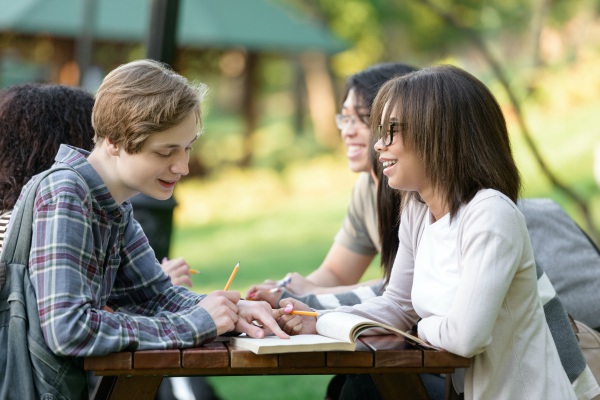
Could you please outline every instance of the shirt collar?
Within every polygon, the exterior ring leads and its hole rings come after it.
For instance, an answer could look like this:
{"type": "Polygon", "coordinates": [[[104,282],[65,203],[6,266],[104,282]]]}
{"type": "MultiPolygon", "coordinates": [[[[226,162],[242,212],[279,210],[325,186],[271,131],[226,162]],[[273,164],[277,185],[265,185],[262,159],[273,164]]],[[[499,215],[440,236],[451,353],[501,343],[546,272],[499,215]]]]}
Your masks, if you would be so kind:
{"type": "Polygon", "coordinates": [[[98,202],[101,207],[114,216],[124,213],[131,208],[130,201],[125,201],[120,207],[117,203],[100,176],[87,159],[91,152],[69,145],[61,144],[55,159],[56,164],[65,164],[76,170],[85,180],[90,190],[92,197],[98,202]]]}

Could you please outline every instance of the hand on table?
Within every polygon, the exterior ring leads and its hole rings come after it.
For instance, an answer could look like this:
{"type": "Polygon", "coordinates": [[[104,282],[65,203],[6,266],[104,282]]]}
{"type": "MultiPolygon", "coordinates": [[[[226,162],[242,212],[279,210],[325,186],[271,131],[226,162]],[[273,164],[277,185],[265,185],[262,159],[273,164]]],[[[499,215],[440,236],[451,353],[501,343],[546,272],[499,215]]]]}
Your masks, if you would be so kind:
{"type": "Polygon", "coordinates": [[[197,304],[207,311],[215,323],[217,330],[217,336],[234,330],[239,319],[238,312],[239,310],[237,304],[240,300],[240,296],[239,292],[231,291],[226,291],[218,290],[207,295],[197,304]]]}
{"type": "Polygon", "coordinates": [[[277,311],[272,309],[271,305],[263,301],[247,301],[243,300],[238,303],[239,317],[235,327],[237,332],[245,332],[249,337],[261,338],[272,333],[281,338],[286,339],[290,337],[279,327],[278,323],[274,317],[277,311]],[[254,320],[257,324],[253,323],[254,320]]]}

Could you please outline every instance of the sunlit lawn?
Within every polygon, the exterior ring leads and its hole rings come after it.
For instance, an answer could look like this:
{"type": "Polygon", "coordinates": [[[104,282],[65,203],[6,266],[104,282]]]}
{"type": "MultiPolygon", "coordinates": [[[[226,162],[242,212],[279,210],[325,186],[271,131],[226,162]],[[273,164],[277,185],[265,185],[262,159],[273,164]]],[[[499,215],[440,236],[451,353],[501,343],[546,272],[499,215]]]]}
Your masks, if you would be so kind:
{"type": "MultiPolygon", "coordinates": [[[[280,174],[270,171],[221,171],[218,176],[206,181],[189,180],[178,187],[176,194],[179,205],[176,211],[176,224],[172,243],[171,256],[184,256],[201,274],[194,276],[194,290],[205,292],[222,288],[235,264],[241,261],[241,267],[231,288],[244,294],[248,287],[265,279],[279,279],[288,272],[295,271],[305,274],[317,267],[325,255],[341,223],[356,176],[348,171],[342,153],[288,165],[280,174]]],[[[596,133],[598,103],[587,102],[564,113],[542,114],[540,109],[528,114],[530,126],[542,153],[557,176],[581,194],[593,199],[595,220],[600,222],[600,195],[592,175],[592,150],[600,141],[600,136],[596,133]]],[[[305,376],[263,377],[231,377],[209,378],[223,399],[242,398],[246,400],[270,398],[303,399],[318,399],[323,397],[329,377],[305,376]]],[[[524,197],[551,197],[561,204],[581,224],[581,217],[563,195],[553,190],[540,173],[516,128],[511,129],[515,154],[524,179],[524,197]]],[[[379,276],[378,266],[372,265],[366,279],[379,276]]]]}
{"type": "MultiPolygon", "coordinates": [[[[252,284],[260,282],[265,279],[278,279],[291,271],[306,273],[316,268],[325,256],[342,221],[355,177],[337,157],[332,156],[306,162],[302,172],[290,171],[279,177],[263,172],[224,172],[218,181],[182,183],[176,194],[178,203],[171,256],[184,256],[188,262],[202,273],[195,276],[196,289],[203,292],[222,288],[235,264],[239,261],[241,265],[231,288],[243,292],[252,284]]],[[[377,276],[378,269],[374,267],[373,276],[377,276]]]]}

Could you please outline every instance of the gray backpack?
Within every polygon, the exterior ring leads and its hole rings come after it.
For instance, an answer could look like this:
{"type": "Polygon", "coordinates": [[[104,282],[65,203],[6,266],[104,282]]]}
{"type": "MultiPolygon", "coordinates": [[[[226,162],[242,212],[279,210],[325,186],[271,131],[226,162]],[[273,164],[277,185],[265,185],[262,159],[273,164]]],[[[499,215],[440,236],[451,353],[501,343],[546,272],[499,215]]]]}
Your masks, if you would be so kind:
{"type": "Polygon", "coordinates": [[[517,204],[525,217],[535,256],[536,262],[549,278],[566,310],[574,319],[580,321],[593,328],[600,329],[600,251],[592,241],[557,203],[549,199],[520,199],[517,204]]]}
{"type": "Polygon", "coordinates": [[[40,181],[53,172],[60,169],[73,169],[64,167],[56,167],[34,177],[35,181],[25,187],[14,211],[0,257],[0,399],[80,399],[87,398],[86,376],[79,359],[72,357],[61,357],[54,354],[47,346],[41,330],[35,293],[29,278],[28,266],[32,235],[33,209],[37,189],[40,181]]]}

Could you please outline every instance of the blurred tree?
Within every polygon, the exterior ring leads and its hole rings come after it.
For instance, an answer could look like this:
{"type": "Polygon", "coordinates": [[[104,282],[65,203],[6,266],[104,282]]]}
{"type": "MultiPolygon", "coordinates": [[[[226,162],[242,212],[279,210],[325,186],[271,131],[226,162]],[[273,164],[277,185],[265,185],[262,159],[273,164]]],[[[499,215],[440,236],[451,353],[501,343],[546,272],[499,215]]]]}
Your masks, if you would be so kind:
{"type": "MultiPolygon", "coordinates": [[[[522,99],[511,84],[504,67],[498,58],[492,52],[484,39],[485,27],[473,28],[464,23],[455,11],[439,5],[432,0],[412,0],[421,4],[448,24],[454,30],[462,33],[466,39],[470,41],[481,54],[493,71],[497,79],[506,92],[518,122],[520,129],[531,152],[543,173],[555,188],[562,192],[577,205],[585,221],[588,233],[597,244],[599,242],[598,231],[594,223],[589,206],[585,199],[572,188],[563,182],[555,175],[538,149],[533,139],[522,109],[522,99]]],[[[529,51],[532,56],[530,69],[542,68],[542,62],[539,56],[539,36],[541,32],[542,21],[546,20],[546,16],[549,10],[549,4],[547,0],[538,0],[530,11],[537,23],[532,24],[533,38],[529,51]]],[[[534,84],[531,78],[528,83],[520,89],[526,89],[527,94],[531,92],[534,84]]],[[[512,60],[510,57],[505,60],[512,60]]]]}
{"type": "Polygon", "coordinates": [[[304,12],[310,15],[316,20],[327,26],[341,38],[353,45],[349,48],[331,59],[333,74],[337,77],[344,78],[386,57],[382,40],[383,34],[381,15],[388,7],[382,8],[376,0],[347,0],[342,2],[335,0],[277,0],[279,1],[293,4],[304,12]]]}

